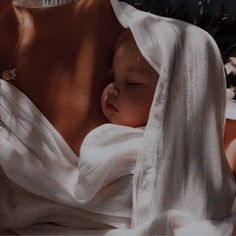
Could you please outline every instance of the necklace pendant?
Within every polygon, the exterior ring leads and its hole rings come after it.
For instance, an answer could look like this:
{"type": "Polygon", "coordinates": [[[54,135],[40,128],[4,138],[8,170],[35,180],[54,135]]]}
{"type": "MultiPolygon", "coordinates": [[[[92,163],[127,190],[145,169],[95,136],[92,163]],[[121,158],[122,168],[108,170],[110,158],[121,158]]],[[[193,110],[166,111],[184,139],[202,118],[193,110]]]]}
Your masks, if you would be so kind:
{"type": "Polygon", "coordinates": [[[15,68],[11,66],[8,66],[10,67],[6,70],[3,70],[1,73],[2,80],[3,79],[7,81],[11,80],[15,80],[17,76],[17,72],[16,68],[15,68]]]}

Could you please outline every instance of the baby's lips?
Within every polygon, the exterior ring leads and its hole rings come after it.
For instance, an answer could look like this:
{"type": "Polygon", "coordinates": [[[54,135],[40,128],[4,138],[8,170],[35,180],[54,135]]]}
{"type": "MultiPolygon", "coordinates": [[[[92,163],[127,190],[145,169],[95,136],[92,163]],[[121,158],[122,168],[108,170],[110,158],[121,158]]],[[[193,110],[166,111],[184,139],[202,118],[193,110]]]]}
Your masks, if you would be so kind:
{"type": "Polygon", "coordinates": [[[118,112],[118,108],[117,110],[116,106],[114,106],[112,102],[108,101],[107,100],[106,105],[107,109],[111,110],[115,112],[118,112]]]}

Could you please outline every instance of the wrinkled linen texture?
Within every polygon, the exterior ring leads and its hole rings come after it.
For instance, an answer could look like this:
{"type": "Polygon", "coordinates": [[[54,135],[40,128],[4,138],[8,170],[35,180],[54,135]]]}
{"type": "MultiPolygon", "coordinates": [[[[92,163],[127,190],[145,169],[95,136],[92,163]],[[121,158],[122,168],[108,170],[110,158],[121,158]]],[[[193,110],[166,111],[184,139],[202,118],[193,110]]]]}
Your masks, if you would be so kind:
{"type": "MultiPolygon", "coordinates": [[[[169,210],[173,209],[188,215],[192,221],[215,220],[221,220],[230,216],[235,194],[235,183],[224,154],[222,138],[223,134],[225,106],[225,77],[220,52],[215,42],[209,34],[196,26],[178,20],[152,15],[135,9],[131,6],[112,0],[113,7],[120,22],[125,28],[130,28],[141,52],[146,59],[160,75],[152,105],[147,126],[144,135],[144,148],[138,159],[134,178],[133,199],[133,227],[138,226],[148,221],[152,222],[154,218],[160,216],[169,210]]],[[[172,233],[166,227],[162,230],[160,226],[160,231],[156,227],[156,234],[172,233]]]]}
{"type": "MultiPolygon", "coordinates": [[[[3,201],[7,202],[9,208],[4,208],[8,219],[8,224],[19,228],[32,224],[43,222],[54,217],[51,221],[68,227],[76,234],[83,232],[72,230],[80,228],[80,224],[89,229],[86,234],[92,234],[94,229],[101,229],[96,234],[115,235],[161,235],[165,234],[188,235],[198,234],[203,235],[229,235],[232,230],[233,215],[231,218],[236,188],[235,183],[224,154],[222,141],[223,133],[225,105],[225,82],[223,66],[220,54],[216,44],[209,34],[197,27],[184,22],[140,11],[125,3],[111,0],[111,4],[118,19],[124,28],[130,28],[142,54],[146,59],[160,75],[152,104],[148,122],[144,133],[143,148],[139,155],[134,171],[123,178],[118,179],[119,184],[112,183],[108,186],[114,188],[115,196],[93,198],[96,208],[90,208],[90,203],[85,204],[78,199],[79,193],[75,191],[78,178],[77,158],[64,141],[45,119],[36,122],[30,132],[33,147],[28,147],[27,136],[24,132],[16,137],[16,133],[22,131],[15,121],[15,111],[20,113],[18,105],[8,111],[14,115],[8,119],[9,125],[4,122],[2,114],[9,114],[1,110],[2,133],[0,154],[4,180],[4,188],[8,195],[3,194],[3,201]],[[11,204],[16,204],[15,210],[20,216],[17,222],[9,216],[12,206],[7,198],[12,199],[11,204]],[[9,164],[14,159],[20,160],[19,168],[27,171],[20,173],[9,164]],[[30,182],[26,176],[22,181],[23,176],[27,174],[29,166],[34,167],[36,161],[39,167],[37,171],[32,169],[30,182]],[[183,227],[175,228],[173,222],[179,219],[187,220],[188,224],[183,227]],[[28,211],[28,207],[21,209],[32,201],[35,207],[29,209],[37,214],[26,213],[21,214],[28,211]],[[121,206],[119,210],[113,212],[110,208],[106,208],[106,204],[121,206]],[[40,123],[48,125],[43,129],[36,129],[40,123]],[[30,161],[20,162],[26,155],[30,161]],[[66,212],[64,219],[58,212],[66,212]],[[11,126],[16,125],[13,135],[11,126]],[[24,136],[27,141],[18,140],[24,136]],[[72,216],[70,220],[66,218],[68,214],[72,216]],[[41,158],[30,158],[31,155],[36,156],[41,158]],[[118,228],[111,231],[111,227],[118,228]],[[74,215],[78,217],[75,221],[74,215]],[[45,132],[47,137],[45,142],[45,132]],[[130,199],[132,194],[132,204],[130,199]]],[[[44,6],[47,1],[35,1],[44,6]]],[[[104,188],[105,195],[112,192],[104,188]]],[[[1,102],[3,97],[1,90],[1,102]]],[[[48,233],[52,231],[45,229],[48,233]]],[[[32,116],[26,119],[31,120],[32,116]]]]}
{"type": "Polygon", "coordinates": [[[1,91],[1,103],[0,112],[1,116],[0,161],[2,176],[3,185],[2,192],[1,207],[5,212],[0,224],[1,229],[22,227],[38,223],[49,222],[69,227],[85,229],[130,228],[132,189],[132,177],[138,153],[142,144],[143,130],[120,126],[108,125],[99,127],[88,134],[82,144],[80,157],[76,156],[60,135],[43,115],[27,97],[17,89],[6,81],[0,79],[1,91]],[[19,201],[23,204],[18,206],[19,201]]]}

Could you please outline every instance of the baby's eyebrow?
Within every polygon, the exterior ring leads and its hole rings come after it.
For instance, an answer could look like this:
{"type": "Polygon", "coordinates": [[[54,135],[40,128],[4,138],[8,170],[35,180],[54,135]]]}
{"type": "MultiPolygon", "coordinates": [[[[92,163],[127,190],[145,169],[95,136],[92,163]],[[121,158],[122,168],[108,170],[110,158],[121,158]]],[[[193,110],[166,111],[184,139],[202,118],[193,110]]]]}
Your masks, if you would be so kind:
{"type": "Polygon", "coordinates": [[[134,66],[130,66],[127,70],[128,73],[132,73],[134,72],[141,73],[146,73],[147,72],[147,68],[146,67],[141,65],[137,66],[133,65],[134,66]]]}

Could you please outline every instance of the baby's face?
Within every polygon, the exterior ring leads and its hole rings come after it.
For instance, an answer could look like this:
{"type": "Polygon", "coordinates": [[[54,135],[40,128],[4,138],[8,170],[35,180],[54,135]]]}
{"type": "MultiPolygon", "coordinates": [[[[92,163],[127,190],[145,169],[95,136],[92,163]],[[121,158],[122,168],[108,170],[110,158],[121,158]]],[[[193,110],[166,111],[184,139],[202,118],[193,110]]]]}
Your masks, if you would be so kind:
{"type": "Polygon", "coordinates": [[[105,88],[102,95],[102,109],[103,113],[110,122],[114,124],[127,125],[127,126],[136,127],[145,125],[147,122],[154,93],[159,75],[142,56],[134,41],[135,40],[129,40],[121,43],[121,44],[116,50],[113,60],[113,75],[114,81],[105,88]]]}

